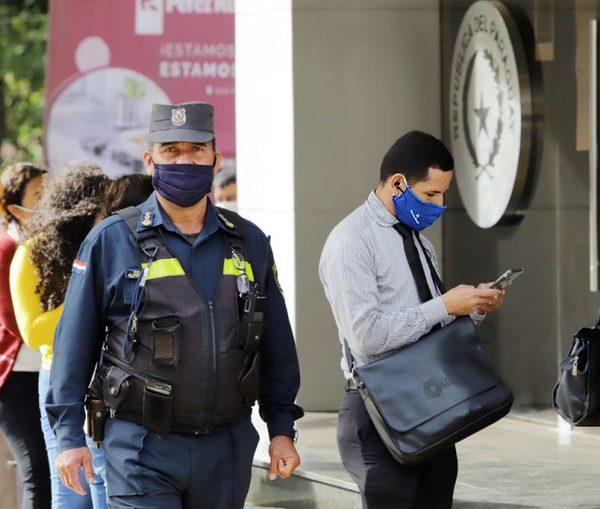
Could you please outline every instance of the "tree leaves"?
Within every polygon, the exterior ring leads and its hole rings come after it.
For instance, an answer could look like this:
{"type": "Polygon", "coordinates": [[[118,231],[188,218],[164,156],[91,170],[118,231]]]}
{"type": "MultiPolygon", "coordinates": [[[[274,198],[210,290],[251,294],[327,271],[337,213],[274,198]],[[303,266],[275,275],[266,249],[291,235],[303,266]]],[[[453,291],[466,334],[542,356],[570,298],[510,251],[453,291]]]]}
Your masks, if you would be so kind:
{"type": "Polygon", "coordinates": [[[41,165],[43,158],[43,119],[45,103],[45,89],[44,84],[48,18],[47,16],[48,4],[47,0],[3,0],[0,9],[0,164],[14,160],[28,160],[41,165]]]}

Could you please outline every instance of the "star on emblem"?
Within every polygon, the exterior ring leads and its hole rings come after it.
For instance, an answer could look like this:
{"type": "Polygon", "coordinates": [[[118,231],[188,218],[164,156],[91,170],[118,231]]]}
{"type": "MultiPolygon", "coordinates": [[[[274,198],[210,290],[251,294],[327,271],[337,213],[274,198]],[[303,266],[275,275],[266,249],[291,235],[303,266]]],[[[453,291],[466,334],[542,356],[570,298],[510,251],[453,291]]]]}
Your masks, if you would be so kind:
{"type": "Polygon", "coordinates": [[[483,95],[480,95],[480,104],[479,108],[474,108],[475,113],[479,119],[479,125],[478,136],[480,135],[482,130],[485,131],[486,136],[490,137],[489,136],[486,122],[488,113],[490,108],[484,106],[483,99],[483,95]]]}

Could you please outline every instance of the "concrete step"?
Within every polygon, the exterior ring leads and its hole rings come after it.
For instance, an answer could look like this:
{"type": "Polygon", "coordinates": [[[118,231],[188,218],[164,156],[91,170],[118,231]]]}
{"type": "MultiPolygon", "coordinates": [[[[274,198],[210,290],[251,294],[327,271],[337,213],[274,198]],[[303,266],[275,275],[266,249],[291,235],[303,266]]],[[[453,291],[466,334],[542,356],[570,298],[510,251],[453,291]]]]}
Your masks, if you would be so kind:
{"type": "Polygon", "coordinates": [[[362,506],[358,489],[354,483],[299,468],[290,479],[270,481],[267,477],[268,465],[267,461],[255,460],[253,468],[252,481],[247,501],[252,504],[262,507],[266,505],[279,507],[285,509],[361,509],[362,506]]]}

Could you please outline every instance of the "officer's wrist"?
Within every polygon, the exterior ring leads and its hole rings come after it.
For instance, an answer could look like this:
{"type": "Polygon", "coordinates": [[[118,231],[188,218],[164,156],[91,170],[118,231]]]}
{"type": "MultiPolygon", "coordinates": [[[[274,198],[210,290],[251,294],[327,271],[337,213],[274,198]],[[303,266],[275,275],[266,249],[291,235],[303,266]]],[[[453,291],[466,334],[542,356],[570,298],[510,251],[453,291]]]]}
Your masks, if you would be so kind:
{"type": "Polygon", "coordinates": [[[299,435],[298,430],[294,427],[288,435],[288,433],[275,435],[276,436],[271,437],[271,441],[278,437],[284,437],[289,439],[295,444],[297,443],[299,435]]]}
{"type": "Polygon", "coordinates": [[[295,435],[294,428],[294,421],[293,417],[288,414],[282,413],[272,416],[267,421],[267,426],[269,434],[269,438],[271,439],[276,436],[279,435],[287,436],[293,439],[295,435]]]}

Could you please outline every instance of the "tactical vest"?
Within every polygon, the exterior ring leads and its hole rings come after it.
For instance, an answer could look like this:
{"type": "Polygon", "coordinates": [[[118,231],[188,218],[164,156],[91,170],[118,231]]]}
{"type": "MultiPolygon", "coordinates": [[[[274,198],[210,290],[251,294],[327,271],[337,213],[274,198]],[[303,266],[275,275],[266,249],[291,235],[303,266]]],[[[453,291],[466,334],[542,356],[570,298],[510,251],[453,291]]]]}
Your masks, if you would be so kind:
{"type": "Polygon", "coordinates": [[[251,347],[245,338],[248,328],[242,320],[244,301],[238,289],[238,276],[245,273],[250,281],[254,281],[252,266],[240,256],[244,240],[227,232],[223,268],[214,298],[211,302],[197,290],[177,259],[168,249],[159,230],[152,228],[144,231],[145,235],[137,239],[142,261],[137,290],[144,292],[141,308],[127,319],[112,325],[108,331],[99,371],[104,402],[109,407],[111,415],[137,422],[156,432],[210,433],[250,414],[251,406],[258,395],[258,348],[262,331],[262,322],[257,333],[253,331],[255,342],[251,347]]]}

